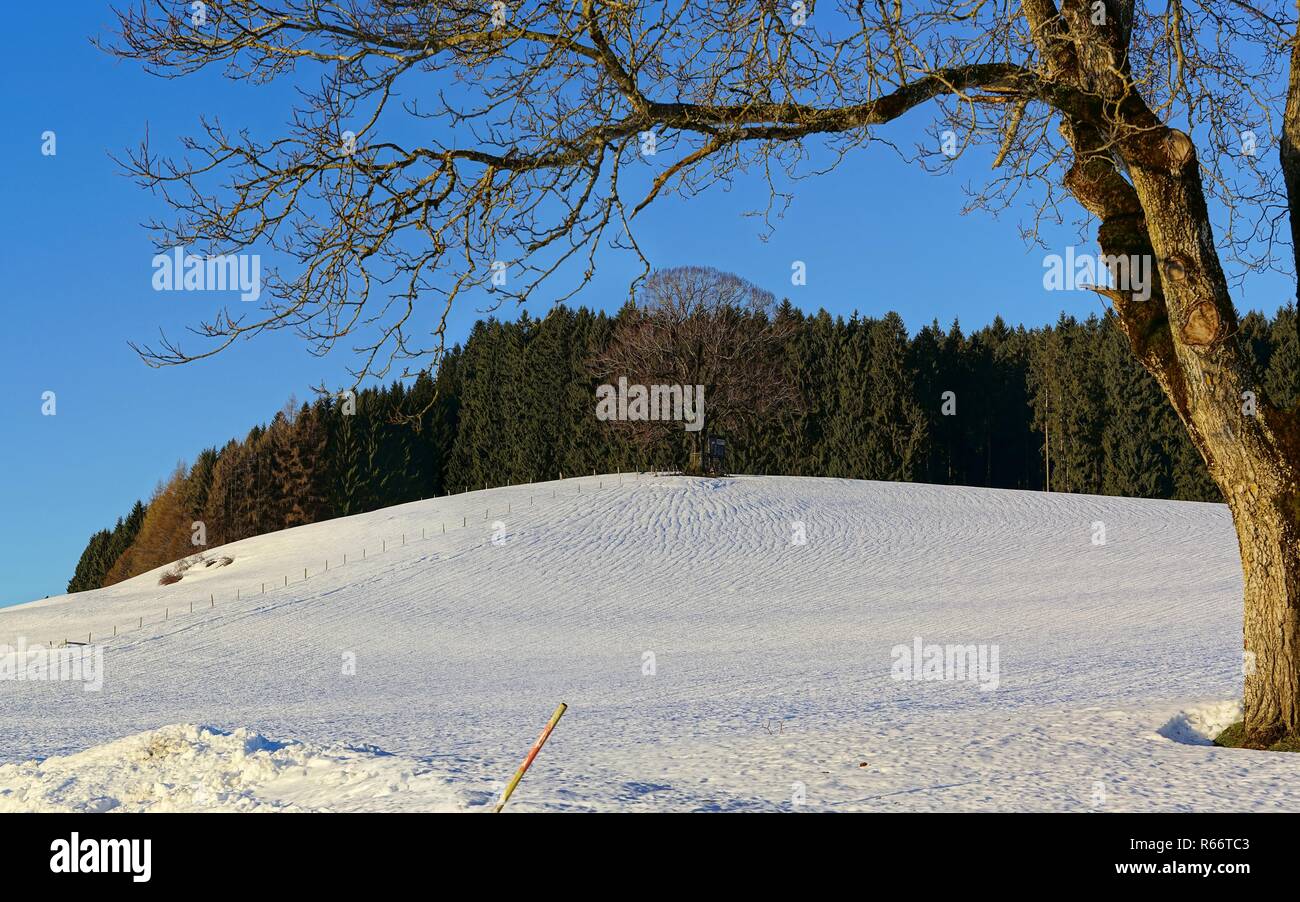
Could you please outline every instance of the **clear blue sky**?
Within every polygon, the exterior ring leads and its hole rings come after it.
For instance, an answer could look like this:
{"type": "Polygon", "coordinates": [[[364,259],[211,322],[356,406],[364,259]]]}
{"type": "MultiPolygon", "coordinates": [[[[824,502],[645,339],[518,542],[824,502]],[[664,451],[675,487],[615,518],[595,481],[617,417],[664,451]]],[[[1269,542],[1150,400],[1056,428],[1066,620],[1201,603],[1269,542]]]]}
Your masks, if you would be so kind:
{"type": "MultiPolygon", "coordinates": [[[[214,116],[264,137],[278,135],[292,100],[287,86],[237,86],[211,76],[169,81],[146,77],[135,64],[116,61],[89,44],[111,24],[107,2],[80,0],[72,3],[12,4],[0,34],[6,140],[0,150],[4,214],[0,221],[4,316],[0,326],[0,375],[4,389],[0,465],[0,605],[62,593],[89,534],[110,525],[175,465],[268,419],[292,393],[307,399],[311,384],[345,384],[346,350],[317,359],[292,334],[282,333],[238,345],[216,359],[178,368],[149,369],[126,344],[156,337],[160,326],[174,335],[234,298],[210,293],[155,293],[150,286],[153,245],[141,222],[167,216],[161,201],[130,182],[109,158],[135,145],[148,130],[157,149],[175,149],[178,136],[195,132],[201,116],[214,116]],[[57,156],[41,155],[41,134],[48,129],[57,133],[57,156]],[[41,396],[47,390],[57,394],[57,416],[41,416],[41,396]]],[[[736,272],[807,310],[823,307],[836,314],[900,312],[912,331],[933,319],[979,326],[999,313],[1010,323],[1040,324],[1055,320],[1062,309],[1081,316],[1100,309],[1094,294],[1042,291],[1043,251],[1025,247],[1016,228],[1027,209],[994,220],[983,213],[961,217],[962,183],[986,176],[987,159],[963,160],[955,176],[932,177],[875,148],[857,154],[832,175],[805,181],[775,235],[764,243],[756,220],[741,218],[764,189],[754,180],[689,201],[663,200],[642,213],[638,236],[653,265],[705,264],[736,272]],[[790,287],[792,260],[808,263],[808,285],[790,287]]],[[[597,282],[574,302],[614,310],[624,299],[633,261],[606,254],[597,282]]],[[[1237,298],[1241,308],[1277,309],[1291,291],[1280,278],[1254,279],[1237,298]]],[[[914,114],[890,134],[900,142],[921,140],[925,114],[914,114]]],[[[479,313],[471,302],[456,311],[452,338],[460,340],[479,313]]],[[[1061,247],[1074,241],[1068,228],[1058,233],[1061,247]]],[[[544,314],[544,296],[529,310],[544,314]]]]}

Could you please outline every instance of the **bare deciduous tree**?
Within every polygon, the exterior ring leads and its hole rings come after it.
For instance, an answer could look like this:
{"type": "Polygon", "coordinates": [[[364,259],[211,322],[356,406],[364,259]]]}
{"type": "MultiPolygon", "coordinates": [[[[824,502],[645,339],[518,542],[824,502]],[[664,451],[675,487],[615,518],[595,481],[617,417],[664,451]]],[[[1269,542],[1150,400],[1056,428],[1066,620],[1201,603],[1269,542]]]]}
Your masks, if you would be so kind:
{"type": "MultiPolygon", "coordinates": [[[[794,324],[775,317],[775,296],[735,275],[706,267],[691,266],[655,271],[642,284],[638,307],[625,313],[606,350],[593,362],[597,375],[612,382],[625,377],[630,384],[702,387],[705,417],[704,428],[687,433],[699,452],[706,434],[722,434],[751,427],[755,420],[800,402],[798,391],[785,367],[783,354],[794,324]]],[[[637,444],[649,448],[684,431],[681,421],[626,420],[615,424],[627,430],[637,444]]]]}
{"type": "MultiPolygon", "coordinates": [[[[1104,255],[1153,257],[1159,276],[1149,298],[1106,289],[1134,353],[1158,381],[1225,495],[1237,528],[1245,578],[1246,728],[1251,745],[1300,734],[1300,442],[1296,410],[1277,409],[1256,384],[1238,341],[1230,278],[1261,267],[1293,268],[1300,215],[1300,52],[1294,7],[1243,0],[1173,0],[1148,8],[1131,0],[937,0],[906,9],[901,2],[706,2],[338,0],[212,0],[204,24],[191,22],[186,4],[147,1],[122,12],[113,50],[171,78],[215,66],[232,78],[263,82],[313,68],[321,77],[280,136],[265,140],[209,122],[181,160],[158,159],[145,144],[127,163],[144,184],[162,192],[178,218],[159,237],[225,252],[270,245],[301,264],[269,286],[271,302],[262,316],[223,315],[197,329],[214,343],[192,354],[167,341],[145,358],[162,365],[212,354],[241,336],[288,326],[299,329],[322,351],[349,335],[361,348],[359,376],[437,360],[447,304],[503,267],[510,276],[499,297],[524,298],[553,273],[580,289],[604,239],[637,250],[629,225],[636,212],[667,190],[689,195],[749,171],[768,181],[763,212],[779,209],[798,177],[822,172],[869,141],[885,144],[880,127],[927,103],[965,148],[988,143],[996,167],[972,204],[995,208],[1024,196],[1040,216],[1056,217],[1069,196],[1091,217],[1104,255]],[[1245,131],[1264,149],[1278,143],[1281,168],[1245,150],[1245,131]],[[650,140],[658,152],[654,178],[637,178],[650,140]],[[442,315],[420,325],[430,297],[440,298],[442,315]],[[1210,202],[1223,213],[1216,242],[1210,202]],[[1242,406],[1257,391],[1259,408],[1242,406]]],[[[915,155],[941,171],[952,162],[932,147],[915,155]]]]}

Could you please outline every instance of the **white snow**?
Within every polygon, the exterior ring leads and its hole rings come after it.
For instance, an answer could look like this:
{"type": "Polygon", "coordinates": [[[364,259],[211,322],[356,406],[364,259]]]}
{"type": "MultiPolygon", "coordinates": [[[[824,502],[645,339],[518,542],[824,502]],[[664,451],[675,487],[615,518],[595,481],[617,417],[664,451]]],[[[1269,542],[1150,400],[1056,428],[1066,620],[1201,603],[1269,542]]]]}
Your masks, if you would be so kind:
{"type": "Polygon", "coordinates": [[[466,802],[447,780],[417,761],[389,756],[373,748],[274,742],[242,728],[230,733],[212,727],[182,724],[142,733],[66,756],[53,756],[40,762],[0,765],[0,811],[310,811],[383,810],[388,799],[397,799],[401,807],[443,808],[464,806],[466,802]]]}
{"type": "Polygon", "coordinates": [[[1182,742],[1195,745],[1211,745],[1216,737],[1225,729],[1243,718],[1244,707],[1240,701],[1227,701],[1191,707],[1179,712],[1157,731],[1160,735],[1177,742],[1182,742]]]}
{"type": "Polygon", "coordinates": [[[174,586],[157,585],[164,568],[107,589],[0,610],[0,644],[88,638],[104,645],[104,688],[86,692],[77,681],[0,681],[0,809],[487,810],[558,702],[571,706],[507,810],[1300,810],[1300,756],[1228,750],[1203,744],[1232,719],[1241,691],[1241,580],[1234,533],[1224,506],[827,479],[606,475],[433,499],[233,543],[208,553],[233,557],[229,566],[190,569],[174,586]],[[925,645],[997,647],[998,687],[985,692],[969,679],[894,680],[896,648],[925,645]],[[1096,520],[1105,523],[1106,544],[1093,544],[1096,520]]]}

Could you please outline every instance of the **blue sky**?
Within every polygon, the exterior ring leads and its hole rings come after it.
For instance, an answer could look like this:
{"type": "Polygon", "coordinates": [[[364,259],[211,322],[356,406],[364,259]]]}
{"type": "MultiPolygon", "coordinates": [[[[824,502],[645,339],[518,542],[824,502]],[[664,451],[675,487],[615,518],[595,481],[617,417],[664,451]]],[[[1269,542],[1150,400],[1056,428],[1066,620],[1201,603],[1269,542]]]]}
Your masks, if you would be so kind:
{"type": "MultiPolygon", "coordinates": [[[[307,399],[312,385],[346,383],[347,349],[318,359],[292,334],[280,333],[237,345],[215,359],[181,367],[148,369],[126,344],[182,331],[233,298],[209,293],[151,291],[153,244],[141,223],[167,214],[162,202],[124,176],[109,157],[135,146],[147,131],[159,149],[175,149],[177,137],[196,131],[200,116],[214,116],[265,137],[278,134],[293,100],[287,85],[239,86],[209,75],[169,81],[148,77],[134,64],[115,60],[90,45],[112,22],[105,2],[83,0],[68,4],[18,4],[6,12],[2,59],[7,139],[0,151],[5,215],[0,220],[0,252],[6,277],[0,341],[4,426],[0,455],[0,605],[62,593],[89,534],[112,523],[177,463],[265,421],[292,394],[307,399]],[[41,155],[41,134],[50,129],[57,134],[57,155],[41,155]],[[41,415],[45,391],[57,393],[57,415],[41,415]]],[[[738,273],[809,311],[822,306],[836,314],[900,312],[912,331],[933,319],[977,327],[999,313],[1010,322],[1034,325],[1055,320],[1062,309],[1081,316],[1101,308],[1090,292],[1042,292],[1043,252],[1022,243],[1016,229],[1029,210],[960,216],[963,182],[984,178],[988,160],[963,159],[955,175],[935,177],[903,164],[888,150],[867,148],[828,176],[805,180],[773,237],[761,241],[758,222],[741,214],[759,203],[764,186],[752,179],[692,200],[660,200],[640,216],[638,236],[653,265],[707,264],[738,273]],[[808,284],[790,287],[792,260],[807,262],[808,284]]],[[[614,310],[623,302],[634,261],[606,253],[595,283],[573,302],[614,310]]],[[[1238,306],[1273,311],[1290,292],[1281,278],[1252,279],[1238,306]]],[[[926,115],[914,113],[889,135],[902,143],[921,140],[926,115]]],[[[471,300],[454,313],[452,339],[460,339],[480,312],[471,300]]],[[[529,310],[543,314],[549,301],[541,295],[529,310]]],[[[1060,246],[1072,242],[1073,230],[1059,231],[1060,246]]]]}

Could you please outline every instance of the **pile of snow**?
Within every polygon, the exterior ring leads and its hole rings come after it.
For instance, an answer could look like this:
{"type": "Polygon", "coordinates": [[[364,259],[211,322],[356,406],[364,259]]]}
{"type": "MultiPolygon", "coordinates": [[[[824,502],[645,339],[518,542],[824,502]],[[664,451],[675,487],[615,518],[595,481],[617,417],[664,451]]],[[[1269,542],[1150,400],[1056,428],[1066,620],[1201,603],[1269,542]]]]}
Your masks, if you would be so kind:
{"type": "Polygon", "coordinates": [[[1204,710],[1204,700],[1241,698],[1241,573],[1233,524],[1222,505],[826,479],[751,477],[713,480],[610,474],[436,498],[244,540],[207,551],[230,565],[191,568],[179,584],[159,586],[163,568],[109,588],[0,610],[0,644],[93,640],[104,649],[101,690],[73,681],[0,681],[0,805],[31,808],[185,808],[381,810],[485,810],[560,701],[570,706],[507,810],[1300,810],[1300,755],[1246,753],[1187,742],[1210,734],[1234,712],[1204,710]],[[962,661],[997,662],[996,679],[976,683],[962,661]]]}
{"type": "Polygon", "coordinates": [[[407,805],[417,797],[431,809],[453,809],[466,807],[444,780],[429,773],[429,767],[372,748],[275,741],[245,729],[227,732],[208,726],[177,724],[127,737],[75,754],[0,766],[0,812],[31,811],[271,811],[354,810],[359,807],[382,807],[384,797],[401,792],[407,805]]]}
{"type": "Polygon", "coordinates": [[[1243,718],[1243,706],[1240,700],[1229,700],[1195,706],[1179,712],[1157,731],[1161,736],[1177,742],[1195,745],[1212,745],[1214,739],[1227,728],[1243,718]]]}

